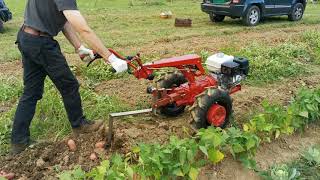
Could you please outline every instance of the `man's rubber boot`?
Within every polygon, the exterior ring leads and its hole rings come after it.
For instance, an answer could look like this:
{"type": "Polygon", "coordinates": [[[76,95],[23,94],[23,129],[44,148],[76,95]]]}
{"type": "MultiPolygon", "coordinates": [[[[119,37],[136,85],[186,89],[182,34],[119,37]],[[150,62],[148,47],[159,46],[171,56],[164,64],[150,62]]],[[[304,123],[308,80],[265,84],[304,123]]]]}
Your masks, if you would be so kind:
{"type": "Polygon", "coordinates": [[[73,133],[78,134],[82,134],[94,132],[98,131],[101,126],[103,125],[103,121],[92,121],[84,120],[84,122],[80,125],[81,126],[77,128],[73,128],[73,133]]]}
{"type": "Polygon", "coordinates": [[[17,155],[24,151],[29,145],[27,144],[12,144],[11,146],[11,150],[10,155],[17,155]]]}
{"type": "Polygon", "coordinates": [[[38,141],[30,140],[29,143],[25,144],[11,144],[11,148],[10,155],[14,155],[12,156],[19,154],[25,150],[27,148],[32,145],[36,144],[37,142],[38,141]]]}

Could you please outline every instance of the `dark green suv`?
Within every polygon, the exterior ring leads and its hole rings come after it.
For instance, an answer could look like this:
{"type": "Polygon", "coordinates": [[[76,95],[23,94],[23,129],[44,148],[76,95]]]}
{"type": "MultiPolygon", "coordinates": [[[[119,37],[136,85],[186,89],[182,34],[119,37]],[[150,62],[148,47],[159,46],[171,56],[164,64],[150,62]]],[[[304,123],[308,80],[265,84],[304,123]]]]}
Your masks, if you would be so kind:
{"type": "Polygon", "coordinates": [[[211,21],[215,22],[219,22],[223,21],[226,16],[233,18],[242,18],[244,24],[249,26],[253,26],[257,25],[262,18],[270,16],[276,16],[287,15],[290,21],[297,21],[301,19],[304,13],[306,5],[306,0],[204,0],[201,6],[202,11],[208,13],[211,21]]]}

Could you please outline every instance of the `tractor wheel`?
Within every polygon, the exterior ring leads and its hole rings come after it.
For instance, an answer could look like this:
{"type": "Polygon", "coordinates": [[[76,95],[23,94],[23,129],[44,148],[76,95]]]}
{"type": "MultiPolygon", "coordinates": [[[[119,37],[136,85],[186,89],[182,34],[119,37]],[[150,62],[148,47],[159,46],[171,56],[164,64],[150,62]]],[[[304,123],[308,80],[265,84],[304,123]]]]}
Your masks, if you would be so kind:
{"type": "Polygon", "coordinates": [[[212,89],[208,89],[198,96],[193,106],[190,108],[191,112],[191,116],[193,120],[191,123],[192,126],[197,129],[206,128],[212,125],[212,126],[224,128],[228,123],[230,120],[232,112],[232,102],[231,98],[227,92],[217,89],[210,88],[212,89]]]}
{"type": "MultiPolygon", "coordinates": [[[[170,73],[165,75],[163,79],[158,82],[160,88],[166,88],[166,89],[180,86],[182,84],[187,82],[187,81],[183,74],[178,72],[173,72],[175,73],[170,73]]],[[[178,106],[174,103],[173,103],[166,106],[160,108],[160,113],[165,115],[168,116],[177,116],[184,112],[185,106],[178,106]]]]}

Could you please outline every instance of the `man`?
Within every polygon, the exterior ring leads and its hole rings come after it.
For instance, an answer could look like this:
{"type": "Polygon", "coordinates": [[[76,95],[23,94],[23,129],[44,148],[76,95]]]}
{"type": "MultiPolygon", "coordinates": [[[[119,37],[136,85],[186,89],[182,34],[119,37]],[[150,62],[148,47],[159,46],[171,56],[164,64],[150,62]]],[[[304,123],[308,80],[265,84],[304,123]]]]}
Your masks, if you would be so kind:
{"type": "Polygon", "coordinates": [[[46,76],[50,78],[57,88],[62,96],[67,115],[74,132],[83,133],[95,131],[101,126],[102,122],[95,122],[86,120],[83,114],[78,82],[72,73],[64,57],[61,52],[58,42],[53,39],[61,30],[64,35],[75,48],[76,52],[81,56],[88,56],[94,59],[94,54],[92,50],[85,48],[78,37],[77,33],[85,40],[88,45],[112,65],[116,72],[122,72],[127,70],[127,63],[108,51],[101,41],[87,24],[84,18],[78,10],[76,0],[28,0],[25,11],[25,16],[24,23],[18,34],[17,41],[18,47],[22,55],[22,59],[24,71],[23,75],[24,85],[24,90],[19,102],[14,118],[11,140],[12,144],[11,154],[17,154],[21,152],[31,144],[29,127],[34,115],[37,101],[42,98],[44,83],[46,76]]]}

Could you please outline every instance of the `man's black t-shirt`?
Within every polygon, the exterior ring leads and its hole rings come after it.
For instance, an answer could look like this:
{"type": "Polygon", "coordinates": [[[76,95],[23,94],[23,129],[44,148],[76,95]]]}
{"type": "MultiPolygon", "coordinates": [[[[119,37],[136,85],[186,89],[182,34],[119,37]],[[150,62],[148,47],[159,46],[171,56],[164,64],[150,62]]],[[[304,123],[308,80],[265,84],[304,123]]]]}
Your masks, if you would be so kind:
{"type": "Polygon", "coordinates": [[[66,19],[62,11],[67,10],[77,10],[77,5],[76,0],[28,0],[25,12],[25,18],[24,23],[25,25],[46,33],[47,33],[52,36],[56,36],[63,28],[67,20],[66,19]]]}

